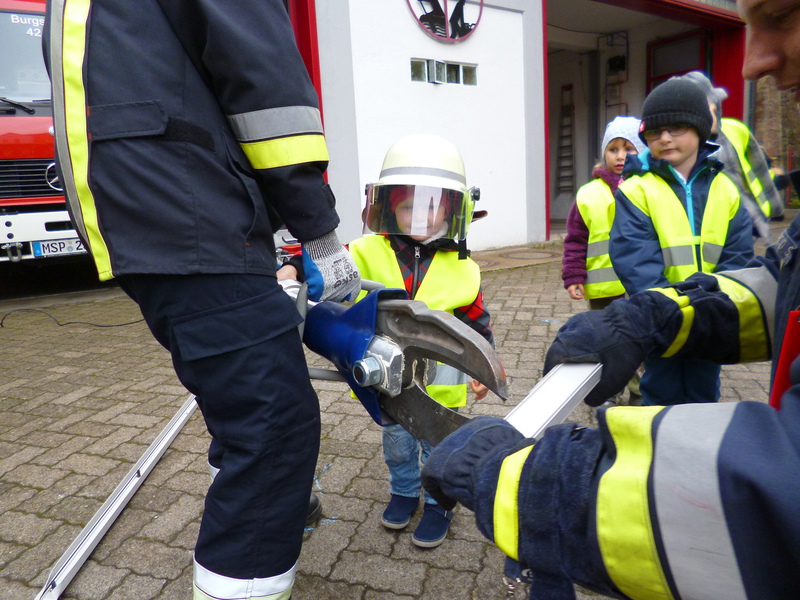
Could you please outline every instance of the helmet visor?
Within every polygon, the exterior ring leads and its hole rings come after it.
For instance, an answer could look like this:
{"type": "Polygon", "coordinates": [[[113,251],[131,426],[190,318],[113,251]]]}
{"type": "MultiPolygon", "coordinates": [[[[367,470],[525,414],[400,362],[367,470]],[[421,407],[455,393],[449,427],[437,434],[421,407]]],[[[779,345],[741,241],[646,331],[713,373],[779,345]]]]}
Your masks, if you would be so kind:
{"type": "Polygon", "coordinates": [[[460,239],[465,237],[468,223],[465,217],[467,199],[462,192],[444,188],[414,185],[385,185],[377,184],[368,187],[366,213],[364,219],[364,233],[368,230],[377,233],[408,235],[420,241],[430,241],[441,238],[460,239]]]}

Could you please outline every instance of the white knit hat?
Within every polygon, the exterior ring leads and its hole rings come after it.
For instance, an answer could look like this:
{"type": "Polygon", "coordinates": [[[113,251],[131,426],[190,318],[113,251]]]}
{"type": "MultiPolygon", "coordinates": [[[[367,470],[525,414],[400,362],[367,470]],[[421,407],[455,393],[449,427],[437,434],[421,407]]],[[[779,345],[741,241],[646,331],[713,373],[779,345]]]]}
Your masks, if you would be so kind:
{"type": "Polygon", "coordinates": [[[622,138],[632,143],[639,154],[647,148],[639,137],[639,132],[640,120],[635,117],[629,116],[618,116],[607,124],[602,143],[601,152],[603,157],[608,144],[615,139],[622,138]]]}

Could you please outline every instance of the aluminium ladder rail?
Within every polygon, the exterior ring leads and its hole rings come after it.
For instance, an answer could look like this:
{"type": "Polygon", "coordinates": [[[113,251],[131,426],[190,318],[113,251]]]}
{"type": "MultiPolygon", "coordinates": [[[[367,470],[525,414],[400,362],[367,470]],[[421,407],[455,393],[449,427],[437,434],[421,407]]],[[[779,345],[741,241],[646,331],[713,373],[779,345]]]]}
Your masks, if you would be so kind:
{"type": "Polygon", "coordinates": [[[171,444],[197,407],[195,396],[191,395],[121,482],[61,557],[51,571],[45,585],[34,600],[57,600],[86,560],[171,444]]]}

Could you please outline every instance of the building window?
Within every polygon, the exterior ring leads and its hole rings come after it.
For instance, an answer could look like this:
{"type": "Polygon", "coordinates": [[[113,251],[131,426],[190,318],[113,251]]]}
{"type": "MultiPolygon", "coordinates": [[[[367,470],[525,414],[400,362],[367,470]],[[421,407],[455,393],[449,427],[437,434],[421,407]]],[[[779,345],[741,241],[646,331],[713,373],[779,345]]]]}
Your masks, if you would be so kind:
{"type": "Polygon", "coordinates": [[[447,83],[452,83],[457,84],[461,83],[461,65],[457,63],[446,63],[447,83]]]}
{"type": "Polygon", "coordinates": [[[410,63],[411,80],[439,84],[459,84],[473,86],[477,86],[477,65],[442,61],[433,59],[411,58],[410,63]]]}
{"type": "Polygon", "coordinates": [[[427,81],[427,61],[418,59],[411,59],[411,81],[427,81]]]}
{"type": "Polygon", "coordinates": [[[477,65],[462,65],[462,81],[464,85],[477,86],[477,65]]]}

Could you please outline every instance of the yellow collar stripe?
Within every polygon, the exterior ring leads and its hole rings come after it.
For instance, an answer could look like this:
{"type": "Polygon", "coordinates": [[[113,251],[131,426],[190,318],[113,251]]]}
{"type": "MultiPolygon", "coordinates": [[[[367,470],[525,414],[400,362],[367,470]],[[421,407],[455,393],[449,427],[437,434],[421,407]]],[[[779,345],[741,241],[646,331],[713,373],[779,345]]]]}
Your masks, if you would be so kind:
{"type": "Polygon", "coordinates": [[[528,457],[534,446],[532,445],[506,457],[503,462],[499,475],[494,504],[494,542],[508,556],[518,561],[519,554],[518,549],[519,529],[518,498],[519,483],[522,469],[528,457]]]}
{"type": "Polygon", "coordinates": [[[614,584],[626,595],[641,600],[669,600],[673,599],[660,562],[652,529],[648,492],[648,483],[653,454],[653,443],[651,433],[653,420],[664,407],[618,407],[608,409],[605,414],[607,425],[616,446],[616,461],[600,480],[597,499],[597,536],[605,567],[614,584]]]}
{"type": "Polygon", "coordinates": [[[100,233],[95,202],[89,183],[89,139],[87,125],[87,101],[83,78],[83,67],[85,55],[86,26],[91,7],[91,0],[73,0],[65,4],[65,10],[63,20],[63,52],[62,57],[64,88],[64,105],[70,168],[72,172],[88,241],[101,281],[113,278],[108,249],[100,233]]]}
{"type": "Polygon", "coordinates": [[[240,144],[255,169],[267,169],[313,162],[325,162],[329,160],[327,148],[324,136],[317,134],[306,134],[253,142],[245,142],[240,144]]]}

